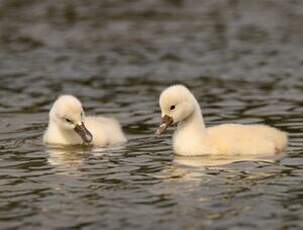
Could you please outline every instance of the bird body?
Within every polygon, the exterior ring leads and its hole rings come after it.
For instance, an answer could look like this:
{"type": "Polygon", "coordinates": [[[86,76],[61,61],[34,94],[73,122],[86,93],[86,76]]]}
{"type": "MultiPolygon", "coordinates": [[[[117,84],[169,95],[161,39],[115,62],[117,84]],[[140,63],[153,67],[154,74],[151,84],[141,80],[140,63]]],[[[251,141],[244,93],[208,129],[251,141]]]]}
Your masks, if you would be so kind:
{"type": "Polygon", "coordinates": [[[49,114],[49,121],[47,129],[44,134],[43,138],[43,142],[47,144],[66,145],[75,145],[84,144],[102,147],[105,146],[126,142],[126,138],[117,120],[113,118],[98,116],[85,116],[81,103],[78,99],[70,95],[63,95],[56,100],[49,114]]]}
{"type": "Polygon", "coordinates": [[[159,135],[171,124],[179,124],[173,136],[173,146],[175,154],[190,156],[196,156],[210,154],[274,154],[279,153],[286,149],[287,145],[287,134],[273,127],[261,125],[223,124],[207,128],[205,126],[200,107],[196,99],[187,88],[181,85],[168,87],[161,95],[159,100],[162,113],[162,118],[166,117],[158,130],[159,135]]]}
{"type": "Polygon", "coordinates": [[[88,130],[92,133],[94,145],[98,146],[102,146],[113,145],[126,142],[126,138],[121,128],[119,123],[115,118],[99,116],[88,116],[85,120],[86,125],[88,130]]]}

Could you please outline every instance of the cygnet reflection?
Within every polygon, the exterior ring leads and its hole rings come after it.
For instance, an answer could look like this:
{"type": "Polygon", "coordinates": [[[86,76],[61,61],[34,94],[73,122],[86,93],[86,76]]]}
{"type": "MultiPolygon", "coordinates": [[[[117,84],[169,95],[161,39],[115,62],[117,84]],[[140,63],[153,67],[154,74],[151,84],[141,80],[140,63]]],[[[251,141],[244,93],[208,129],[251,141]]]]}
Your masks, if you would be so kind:
{"type": "Polygon", "coordinates": [[[244,161],[261,161],[265,162],[272,163],[280,159],[285,155],[283,154],[279,154],[274,156],[270,155],[262,155],[258,154],[254,155],[248,154],[250,155],[231,155],[231,156],[220,154],[222,155],[212,155],[198,156],[192,157],[180,156],[176,155],[174,158],[174,162],[178,164],[194,167],[209,167],[222,166],[237,162],[244,161]]]}

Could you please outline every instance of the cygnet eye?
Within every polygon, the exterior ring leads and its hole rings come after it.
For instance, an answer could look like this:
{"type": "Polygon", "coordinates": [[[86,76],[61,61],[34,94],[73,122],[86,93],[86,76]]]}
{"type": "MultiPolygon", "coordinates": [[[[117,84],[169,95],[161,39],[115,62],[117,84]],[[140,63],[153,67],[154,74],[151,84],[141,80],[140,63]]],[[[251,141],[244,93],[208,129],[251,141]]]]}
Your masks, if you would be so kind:
{"type": "Polygon", "coordinates": [[[71,120],[67,118],[65,118],[65,121],[69,123],[73,123],[72,120],[71,120]]]}
{"type": "Polygon", "coordinates": [[[175,109],[175,105],[172,105],[170,108],[170,110],[174,110],[175,109]]]}

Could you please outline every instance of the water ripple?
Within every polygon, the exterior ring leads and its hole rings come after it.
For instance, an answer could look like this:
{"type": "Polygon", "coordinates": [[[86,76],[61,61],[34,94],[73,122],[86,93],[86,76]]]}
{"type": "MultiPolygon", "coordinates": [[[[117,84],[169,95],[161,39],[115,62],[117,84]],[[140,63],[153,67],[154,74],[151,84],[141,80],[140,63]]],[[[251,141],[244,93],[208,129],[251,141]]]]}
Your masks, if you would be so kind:
{"type": "Polygon", "coordinates": [[[51,1],[12,1],[1,1],[0,67],[0,186],[0,221],[2,229],[17,229],[26,227],[32,229],[134,229],[266,229],[302,229],[302,191],[303,173],[302,148],[303,128],[302,31],[300,10],[303,5],[299,1],[278,2],[270,0],[253,2],[245,1],[175,1],[171,0],[109,1],[51,1]],[[265,156],[209,156],[193,158],[174,156],[171,146],[171,129],[160,138],[154,135],[160,119],[160,112],[157,100],[160,93],[166,86],[182,82],[191,88],[199,101],[208,127],[230,121],[244,124],[265,123],[289,132],[290,142],[287,153],[275,157],[265,156]],[[83,102],[87,113],[114,116],[120,120],[129,139],[127,144],[110,148],[52,148],[42,145],[42,135],[48,121],[48,111],[54,99],[62,93],[76,94],[83,102]]]}

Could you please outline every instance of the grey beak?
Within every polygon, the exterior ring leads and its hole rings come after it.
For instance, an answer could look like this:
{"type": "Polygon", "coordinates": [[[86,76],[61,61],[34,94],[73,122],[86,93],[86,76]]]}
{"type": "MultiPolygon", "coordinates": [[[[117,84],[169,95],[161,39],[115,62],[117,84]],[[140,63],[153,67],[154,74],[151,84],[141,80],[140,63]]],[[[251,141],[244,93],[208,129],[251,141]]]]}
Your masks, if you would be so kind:
{"type": "Polygon", "coordinates": [[[89,131],[85,126],[83,122],[81,122],[81,125],[76,125],[74,129],[76,133],[80,136],[83,141],[83,142],[88,143],[89,143],[93,140],[93,136],[92,135],[89,131]]]}
{"type": "Polygon", "coordinates": [[[164,115],[162,118],[161,122],[158,129],[157,128],[156,134],[159,135],[160,135],[165,132],[165,131],[173,122],[173,118],[167,115],[164,115]]]}

